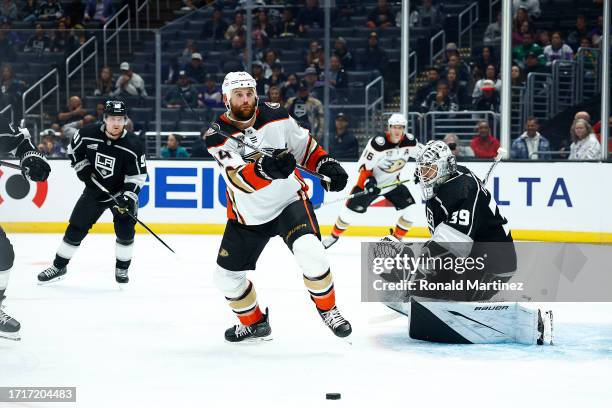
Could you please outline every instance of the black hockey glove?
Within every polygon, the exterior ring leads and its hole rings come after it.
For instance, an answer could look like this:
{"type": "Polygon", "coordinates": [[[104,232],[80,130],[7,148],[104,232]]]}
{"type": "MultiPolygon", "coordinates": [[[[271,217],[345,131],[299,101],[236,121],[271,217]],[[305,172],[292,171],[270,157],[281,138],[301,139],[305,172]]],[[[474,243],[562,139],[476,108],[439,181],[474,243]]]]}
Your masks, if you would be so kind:
{"type": "Polygon", "coordinates": [[[51,171],[51,169],[43,155],[36,151],[28,151],[22,156],[20,164],[23,176],[35,182],[41,182],[47,180],[51,171]]]}
{"type": "Polygon", "coordinates": [[[136,214],[138,206],[138,196],[135,192],[127,191],[120,196],[116,199],[118,203],[115,207],[119,213],[124,214],[128,212],[134,215],[136,214]]]}
{"type": "Polygon", "coordinates": [[[272,157],[264,156],[258,159],[256,163],[256,167],[259,174],[268,179],[285,179],[292,174],[296,167],[296,161],[294,156],[286,149],[275,149],[272,154],[272,157]]]}
{"type": "Polygon", "coordinates": [[[374,177],[371,177],[367,178],[364,184],[364,190],[368,192],[369,196],[370,195],[378,196],[380,194],[381,190],[382,189],[378,188],[376,179],[374,177]]]}
{"type": "Polygon", "coordinates": [[[317,166],[316,171],[321,174],[327,176],[331,179],[331,184],[321,180],[322,187],[327,191],[342,191],[346,185],[348,180],[348,176],[346,172],[339,163],[339,162],[328,156],[320,160],[317,166]]]}

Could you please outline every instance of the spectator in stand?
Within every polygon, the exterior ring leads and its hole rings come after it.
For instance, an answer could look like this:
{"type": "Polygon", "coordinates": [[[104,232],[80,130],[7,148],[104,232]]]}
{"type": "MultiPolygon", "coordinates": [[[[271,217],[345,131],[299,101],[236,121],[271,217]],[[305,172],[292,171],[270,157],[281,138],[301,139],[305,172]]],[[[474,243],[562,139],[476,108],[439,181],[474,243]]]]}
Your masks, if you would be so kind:
{"type": "Polygon", "coordinates": [[[41,133],[42,138],[37,147],[39,152],[45,156],[51,158],[66,158],[66,151],[62,145],[57,142],[56,133],[53,129],[47,129],[41,133]]]}
{"type": "Polygon", "coordinates": [[[102,122],[103,119],[105,106],[104,103],[98,103],[96,104],[95,115],[95,121],[100,122],[102,122]]]}
{"type": "Polygon", "coordinates": [[[377,70],[381,73],[386,72],[386,67],[388,60],[387,54],[383,47],[379,46],[378,34],[374,31],[369,34],[368,41],[368,45],[365,52],[365,58],[362,64],[365,69],[373,70],[377,70]]]}
{"type": "Polygon", "coordinates": [[[329,145],[329,154],[336,159],[341,160],[346,160],[355,161],[359,159],[359,147],[357,139],[348,128],[349,119],[345,113],[341,112],[336,115],[335,122],[335,132],[333,132],[329,145]]]}
{"type": "Polygon", "coordinates": [[[470,81],[470,73],[469,69],[465,63],[461,59],[458,53],[457,54],[453,54],[449,56],[449,60],[445,68],[444,76],[446,76],[449,69],[453,68],[456,70],[459,83],[464,86],[467,86],[470,81]]]}
{"type": "Polygon", "coordinates": [[[82,119],[67,123],[61,127],[61,134],[63,137],[60,141],[63,147],[67,149],[69,142],[73,137],[79,129],[88,124],[96,121],[96,117],[92,115],[87,115],[82,119]]]}
{"type": "Polygon", "coordinates": [[[37,18],[38,5],[36,0],[27,0],[19,12],[19,18],[24,22],[34,22],[37,18]]]}
{"type": "Polygon", "coordinates": [[[232,58],[242,58],[243,53],[245,50],[245,38],[246,37],[237,35],[232,38],[231,43],[231,49],[228,55],[232,58]]]}
{"type": "Polygon", "coordinates": [[[104,24],[113,16],[115,12],[112,0],[87,0],[86,9],[84,15],[84,21],[98,21],[104,24]]]}
{"type": "Polygon", "coordinates": [[[497,46],[501,44],[502,35],[501,18],[501,11],[497,15],[496,21],[488,25],[485,32],[484,36],[483,43],[488,46],[497,46]]]}
{"type": "Polygon", "coordinates": [[[193,107],[197,105],[198,97],[198,91],[191,86],[189,78],[185,70],[180,71],[176,85],[173,89],[170,89],[164,97],[163,101],[166,108],[187,108],[187,105],[193,107]]]}
{"type": "Polygon", "coordinates": [[[161,149],[160,154],[161,158],[167,159],[170,158],[190,158],[189,154],[185,148],[180,145],[181,139],[180,135],[174,134],[170,134],[168,137],[166,146],[161,149]]]}
{"type": "Polygon", "coordinates": [[[203,65],[203,59],[200,53],[196,52],[191,55],[191,60],[190,64],[186,65],[184,70],[190,79],[192,83],[199,84],[204,83],[206,75],[206,71],[203,65]]]}
{"type": "Polygon", "coordinates": [[[184,66],[190,63],[193,54],[198,52],[198,48],[196,43],[193,38],[188,38],[186,41],[185,46],[178,60],[179,64],[184,66]]]}
{"type": "Polygon", "coordinates": [[[333,54],[330,59],[330,76],[327,82],[330,86],[336,89],[343,89],[348,87],[348,76],[343,66],[342,65],[339,57],[333,54]]]}
{"type": "Polygon", "coordinates": [[[212,158],[208,150],[206,142],[208,128],[203,128],[200,133],[200,137],[193,142],[191,146],[191,158],[212,158]]]}
{"type": "Polygon", "coordinates": [[[75,121],[83,119],[88,113],[86,109],[83,106],[81,98],[78,96],[71,96],[68,102],[67,111],[58,114],[58,122],[62,125],[66,123],[75,121]]]}
{"type": "Polygon", "coordinates": [[[455,68],[449,68],[446,74],[446,80],[449,86],[449,95],[452,99],[456,100],[459,106],[459,109],[463,109],[467,108],[471,101],[468,97],[467,88],[459,83],[457,76],[457,72],[455,68]]]}
{"type": "Polygon", "coordinates": [[[280,64],[280,59],[279,61],[278,55],[276,51],[272,49],[265,50],[263,65],[264,71],[264,78],[269,79],[272,75],[272,66],[275,64],[280,64]]]}
{"type": "Polygon", "coordinates": [[[70,55],[74,51],[78,48],[78,39],[67,28],[65,19],[58,20],[58,25],[57,29],[54,33],[53,38],[51,42],[51,50],[54,52],[64,52],[66,57],[70,55]]]}
{"type": "Polygon", "coordinates": [[[541,14],[540,4],[540,0],[513,0],[513,9],[517,12],[519,8],[525,9],[530,18],[539,18],[541,14]]]}
{"type": "Polygon", "coordinates": [[[482,121],[477,124],[477,129],[478,134],[471,140],[470,146],[473,151],[476,158],[488,159],[495,158],[500,145],[500,143],[491,133],[489,125],[486,121],[482,121]]]}
{"type": "Polygon", "coordinates": [[[111,68],[109,66],[105,66],[100,70],[99,77],[96,81],[96,88],[94,91],[94,96],[110,96],[113,90],[114,86],[113,76],[111,68]]]}
{"type": "Polygon", "coordinates": [[[198,98],[198,106],[202,106],[206,107],[210,109],[223,107],[222,92],[221,87],[216,83],[215,79],[211,74],[207,74],[205,81],[205,85],[200,91],[198,98]]]}
{"type": "Polygon", "coordinates": [[[24,48],[24,52],[34,53],[38,56],[45,52],[49,52],[51,45],[51,41],[40,23],[36,25],[35,34],[28,39],[24,48]]]}
{"type": "Polygon", "coordinates": [[[287,78],[283,72],[283,69],[281,64],[274,62],[271,67],[273,73],[266,79],[266,83],[269,87],[274,86],[282,87],[285,82],[287,78]]]}
{"type": "Polygon", "coordinates": [[[318,65],[319,60],[322,50],[318,40],[314,40],[309,43],[309,45],[305,55],[305,60],[306,66],[311,66],[318,65]]]}
{"type": "Polygon", "coordinates": [[[256,23],[254,24],[255,28],[254,32],[261,32],[269,38],[276,38],[277,34],[275,26],[270,23],[267,11],[262,8],[257,12],[256,17],[256,23]]]}
{"type": "Polygon", "coordinates": [[[576,19],[575,29],[571,31],[566,40],[567,44],[573,49],[578,49],[582,38],[588,38],[588,31],[586,17],[583,15],[578,15],[576,19]]]}
{"type": "MultiPolygon", "coordinates": [[[[386,28],[390,27],[395,26],[395,14],[392,9],[388,4],[387,0],[377,0],[377,6],[370,11],[368,15],[368,20],[366,24],[368,28],[374,29],[379,28],[386,28]]],[[[423,0],[428,1],[430,0],[423,0]]]]}
{"type": "Polygon", "coordinates": [[[351,53],[348,49],[346,40],[342,37],[338,37],[334,43],[334,47],[333,54],[339,57],[341,61],[342,65],[345,69],[349,70],[353,69],[354,65],[353,57],[351,53]]]}
{"type": "Polygon", "coordinates": [[[220,7],[215,7],[212,15],[212,19],[206,21],[205,25],[203,27],[201,35],[201,39],[208,39],[221,40],[225,38],[225,34],[228,30],[228,26],[227,22],[223,19],[222,15],[222,11],[220,7]]]}
{"type": "Polygon", "coordinates": [[[599,160],[601,157],[601,146],[589,122],[584,119],[576,119],[573,123],[570,132],[572,143],[570,146],[570,151],[569,160],[599,160]]]}
{"type": "Polygon", "coordinates": [[[533,52],[529,52],[525,61],[524,72],[526,78],[531,72],[540,73],[545,73],[550,71],[546,66],[540,63],[541,59],[541,55],[539,56],[533,52]]]}
{"type": "Polygon", "coordinates": [[[567,61],[572,61],[574,57],[573,51],[571,47],[566,44],[564,44],[561,33],[559,31],[555,31],[552,35],[551,44],[545,47],[543,52],[546,59],[546,65],[550,67],[554,61],[558,60],[567,61]]]}
{"type": "Polygon", "coordinates": [[[441,28],[444,23],[444,15],[440,11],[438,7],[433,5],[433,0],[422,0],[420,6],[410,14],[409,21],[410,26],[412,27],[441,28]]]}
{"type": "Polygon", "coordinates": [[[549,32],[545,30],[542,30],[537,32],[536,39],[537,37],[537,42],[543,49],[548,46],[552,43],[549,32]]]}
{"type": "Polygon", "coordinates": [[[598,47],[601,41],[601,38],[603,34],[603,16],[599,14],[597,21],[597,26],[590,30],[588,34],[588,37],[594,45],[598,47]]]}
{"type": "Polygon", "coordinates": [[[456,100],[451,98],[449,94],[449,87],[448,82],[444,80],[440,80],[437,85],[436,91],[431,93],[426,99],[421,106],[421,112],[425,113],[428,112],[455,112],[459,110],[458,104],[456,100]]]}
{"type": "Polygon", "coordinates": [[[281,88],[282,96],[285,101],[293,97],[297,96],[299,89],[299,82],[298,78],[296,74],[292,73],[287,76],[287,79],[281,88]]]}
{"type": "Polygon", "coordinates": [[[550,144],[547,138],[539,133],[539,124],[537,118],[531,117],[527,119],[525,127],[525,132],[518,138],[513,141],[511,148],[511,159],[520,159],[535,160],[539,159],[548,160],[550,159],[550,144]]]}
{"type": "Polygon", "coordinates": [[[308,84],[303,79],[300,83],[297,96],[289,98],[285,106],[289,113],[298,123],[302,127],[309,130],[311,134],[320,142],[322,140],[324,125],[323,121],[324,117],[323,106],[321,101],[310,95],[308,84]]]}
{"type": "Polygon", "coordinates": [[[318,0],[306,0],[306,7],[301,8],[297,18],[298,28],[299,33],[303,33],[307,32],[309,28],[322,28],[324,25],[324,15],[323,11],[319,8],[318,0]]]}
{"type": "Polygon", "coordinates": [[[16,50],[16,46],[9,36],[7,31],[0,29],[0,61],[12,62],[16,61],[17,57],[16,50]]]}
{"type": "Polygon", "coordinates": [[[0,4],[0,16],[6,17],[7,19],[12,20],[17,20],[18,16],[18,11],[17,6],[15,0],[3,0],[0,4]]]}
{"type": "Polygon", "coordinates": [[[269,45],[269,38],[262,32],[256,31],[253,36],[254,43],[253,52],[253,58],[256,60],[263,61],[265,57],[265,54],[268,49],[269,45]]]}
{"type": "Polygon", "coordinates": [[[524,86],[524,79],[523,74],[521,68],[517,65],[513,65],[511,71],[511,86],[514,87],[520,87],[524,86]]]}
{"type": "Polygon", "coordinates": [[[594,76],[596,72],[597,54],[591,49],[592,45],[590,41],[586,36],[580,40],[580,46],[576,53],[575,58],[577,60],[582,57],[585,71],[585,75],[590,77],[594,76]]]}
{"type": "Polygon", "coordinates": [[[133,72],[128,62],[122,62],[120,65],[121,74],[116,82],[115,89],[110,96],[118,96],[124,94],[136,96],[148,96],[145,86],[145,83],[142,77],[138,73],[133,72]]]}
{"type": "Polygon", "coordinates": [[[261,96],[266,94],[267,88],[266,80],[264,76],[264,68],[263,64],[259,61],[252,61],[252,70],[251,74],[256,81],[257,86],[256,87],[257,95],[261,96]]]}
{"type": "Polygon", "coordinates": [[[497,92],[501,92],[501,87],[502,83],[498,76],[497,70],[495,65],[487,65],[484,78],[480,79],[475,83],[474,88],[472,95],[472,103],[477,103],[475,102],[482,94],[482,87],[484,81],[488,80],[494,83],[494,86],[497,92]]]}
{"type": "Polygon", "coordinates": [[[42,20],[58,20],[65,16],[61,4],[56,0],[46,0],[41,3],[37,10],[37,19],[42,20]]]}
{"type": "Polygon", "coordinates": [[[314,98],[321,100],[323,92],[323,82],[319,80],[319,76],[316,68],[312,67],[308,67],[304,72],[304,76],[303,80],[306,84],[308,86],[309,94],[314,98]]]}
{"type": "Polygon", "coordinates": [[[531,32],[533,31],[529,17],[525,8],[519,8],[515,15],[513,21],[513,25],[512,40],[513,46],[517,46],[517,45],[522,43],[522,34],[525,32],[531,32]],[[525,26],[527,29],[525,31],[525,26]]]}
{"type": "Polygon", "coordinates": [[[72,0],[66,8],[65,14],[70,23],[70,25],[67,24],[67,26],[71,27],[75,25],[82,25],[86,8],[84,3],[80,0],[72,0]]]}
{"type": "Polygon", "coordinates": [[[298,34],[299,28],[294,18],[293,12],[291,7],[285,7],[282,12],[281,18],[276,27],[276,32],[279,37],[293,37],[298,34]]]}
{"type": "Polygon", "coordinates": [[[453,155],[458,158],[470,157],[474,157],[474,153],[471,148],[472,147],[466,146],[462,146],[458,137],[455,133],[448,133],[443,140],[444,143],[447,144],[453,155]]]}
{"type": "Polygon", "coordinates": [[[492,47],[484,46],[479,53],[476,58],[474,62],[475,67],[477,67],[481,73],[485,73],[489,65],[497,66],[498,61],[493,51],[492,47]]]}
{"type": "Polygon", "coordinates": [[[234,13],[234,19],[233,23],[229,25],[229,26],[225,32],[225,39],[230,40],[236,35],[240,36],[244,36],[246,34],[246,30],[244,12],[239,10],[234,13]]]}
{"type": "Polygon", "coordinates": [[[26,87],[24,82],[14,78],[14,73],[12,65],[4,63],[1,70],[0,91],[0,106],[4,107],[10,104],[12,105],[14,109],[20,112],[19,108],[21,105],[22,94],[26,87]]]}
{"type": "Polygon", "coordinates": [[[333,26],[348,27],[353,26],[352,19],[354,15],[356,10],[355,6],[357,6],[353,0],[336,0],[336,9],[337,13],[335,21],[333,26]]]}
{"type": "Polygon", "coordinates": [[[445,48],[444,57],[444,63],[448,63],[449,60],[451,56],[455,55],[460,56],[457,44],[453,42],[448,42],[445,48]]]}
{"type": "Polygon", "coordinates": [[[285,102],[282,97],[282,93],[280,87],[276,85],[273,85],[268,88],[267,98],[267,102],[272,103],[277,103],[281,106],[285,106],[285,102]]]}
{"type": "Polygon", "coordinates": [[[499,93],[497,90],[493,81],[487,79],[482,82],[480,87],[481,89],[481,95],[474,100],[473,109],[477,111],[486,111],[499,112],[500,106],[500,100],[499,93]]]}
{"type": "Polygon", "coordinates": [[[523,36],[523,40],[522,44],[518,46],[513,49],[513,58],[515,63],[524,67],[526,64],[527,55],[531,53],[535,54],[539,64],[544,66],[546,62],[545,58],[543,54],[543,49],[539,45],[534,42],[533,35],[530,33],[525,33],[523,36]]]}
{"type": "Polygon", "coordinates": [[[437,68],[433,66],[428,66],[425,70],[427,77],[427,84],[421,88],[416,92],[415,99],[415,106],[419,106],[423,103],[430,93],[435,92],[438,82],[440,78],[439,72],[437,68]]]}

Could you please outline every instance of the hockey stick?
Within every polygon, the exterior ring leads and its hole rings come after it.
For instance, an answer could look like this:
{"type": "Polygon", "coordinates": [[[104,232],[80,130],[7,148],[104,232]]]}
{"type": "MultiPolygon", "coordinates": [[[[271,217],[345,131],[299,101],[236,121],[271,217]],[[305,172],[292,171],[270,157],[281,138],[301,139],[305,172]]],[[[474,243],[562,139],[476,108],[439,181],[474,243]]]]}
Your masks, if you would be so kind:
{"type": "Polygon", "coordinates": [[[22,170],[22,169],[19,165],[13,164],[12,163],[1,160],[0,161],[0,166],[4,166],[10,168],[18,170],[22,170]]]}
{"type": "MultiPolygon", "coordinates": [[[[269,157],[273,157],[272,154],[253,145],[220,129],[220,126],[216,123],[212,123],[211,127],[215,132],[228,139],[233,140],[242,145],[248,147],[253,150],[265,156],[269,157]]],[[[331,178],[308,169],[302,165],[296,164],[296,167],[301,170],[308,173],[317,178],[327,183],[331,183],[331,178]]]]}
{"type": "Polygon", "coordinates": [[[483,185],[486,185],[491,174],[494,169],[501,160],[504,155],[505,155],[506,151],[506,150],[502,148],[498,148],[497,154],[486,175],[483,181],[483,185]]]}
{"type": "MultiPolygon", "coordinates": [[[[161,243],[168,249],[173,253],[176,252],[168,245],[156,234],[144,223],[141,221],[134,215],[129,211],[125,211],[130,217],[144,228],[150,233],[161,243]]],[[[98,188],[109,196],[114,202],[119,207],[119,203],[117,200],[102,184],[92,176],[91,180],[98,188]]]]}
{"type": "MultiPolygon", "coordinates": [[[[321,203],[312,207],[315,209],[317,209],[327,205],[348,200],[354,198],[369,194],[368,190],[364,190],[359,192],[351,194],[342,198],[337,199],[321,203]]],[[[404,180],[398,180],[392,183],[377,187],[382,190],[383,189],[394,186],[404,184],[413,180],[408,179],[404,180]]],[[[378,194],[376,197],[383,195],[384,194],[378,194]]]]}

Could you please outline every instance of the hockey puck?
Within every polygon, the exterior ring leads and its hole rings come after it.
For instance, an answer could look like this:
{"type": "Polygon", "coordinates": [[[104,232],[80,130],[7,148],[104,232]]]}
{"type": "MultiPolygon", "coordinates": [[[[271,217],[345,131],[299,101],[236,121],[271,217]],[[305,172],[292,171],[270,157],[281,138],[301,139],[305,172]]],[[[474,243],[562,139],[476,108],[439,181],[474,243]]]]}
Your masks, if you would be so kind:
{"type": "Polygon", "coordinates": [[[326,395],[326,399],[329,400],[337,400],[341,399],[341,394],[339,393],[327,393],[326,395]]]}

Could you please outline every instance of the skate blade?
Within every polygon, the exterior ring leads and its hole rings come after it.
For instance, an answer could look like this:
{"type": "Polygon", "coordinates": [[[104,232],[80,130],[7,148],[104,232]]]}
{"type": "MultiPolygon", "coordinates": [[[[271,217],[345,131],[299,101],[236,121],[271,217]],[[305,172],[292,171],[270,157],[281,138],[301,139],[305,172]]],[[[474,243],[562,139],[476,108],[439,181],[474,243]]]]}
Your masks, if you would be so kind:
{"type": "Polygon", "coordinates": [[[57,282],[64,279],[65,276],[63,274],[62,276],[46,281],[38,281],[38,285],[41,286],[43,286],[57,282]]]}
{"type": "Polygon", "coordinates": [[[231,342],[227,340],[225,340],[226,343],[234,345],[241,345],[239,344],[246,345],[250,345],[262,343],[267,342],[273,340],[273,336],[267,336],[263,337],[256,337],[248,339],[243,340],[238,342],[231,342]]]}
{"type": "Polygon", "coordinates": [[[20,341],[21,339],[20,334],[19,332],[13,333],[0,332],[0,339],[10,340],[15,341],[20,341]]]}

